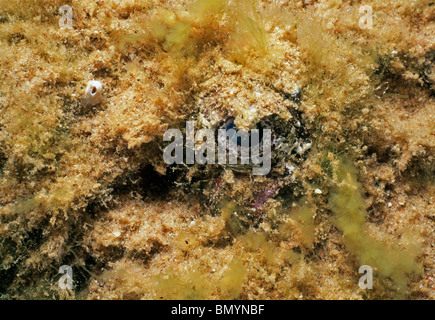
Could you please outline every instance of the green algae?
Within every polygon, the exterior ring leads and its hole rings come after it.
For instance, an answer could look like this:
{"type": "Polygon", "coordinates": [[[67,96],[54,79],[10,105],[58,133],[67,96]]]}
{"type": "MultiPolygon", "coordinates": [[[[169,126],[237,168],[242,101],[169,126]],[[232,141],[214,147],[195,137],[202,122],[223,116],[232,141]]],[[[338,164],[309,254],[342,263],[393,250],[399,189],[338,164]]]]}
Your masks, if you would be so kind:
{"type": "Polygon", "coordinates": [[[130,43],[141,42],[146,46],[152,47],[158,51],[162,50],[178,58],[185,57],[197,56],[207,47],[213,44],[219,44],[229,52],[233,59],[240,63],[247,63],[249,56],[253,53],[258,56],[264,56],[269,53],[267,32],[259,1],[255,0],[244,1],[208,0],[197,0],[183,10],[175,9],[158,8],[152,11],[149,18],[149,22],[139,27],[142,33],[137,34],[125,34],[121,36],[120,48],[124,49],[126,44],[130,43]]]}
{"type": "Polygon", "coordinates": [[[156,280],[154,286],[155,291],[159,299],[187,299],[191,300],[208,299],[212,298],[213,293],[216,289],[220,290],[222,299],[238,299],[243,289],[243,284],[247,276],[247,269],[244,265],[242,259],[238,258],[234,258],[225,268],[221,277],[218,273],[211,276],[209,270],[205,270],[200,267],[194,270],[187,270],[181,274],[175,270],[167,272],[161,275],[156,276],[156,280]]]}
{"type": "Polygon", "coordinates": [[[212,292],[212,287],[205,276],[205,274],[197,271],[188,271],[181,276],[174,272],[158,276],[156,284],[156,292],[159,296],[160,299],[183,299],[194,300],[209,299],[212,292]]]}
{"type": "Polygon", "coordinates": [[[348,251],[355,255],[358,261],[362,265],[368,265],[374,268],[374,276],[379,275],[392,279],[399,294],[403,294],[406,289],[411,274],[419,275],[422,270],[416,260],[416,252],[407,252],[397,245],[388,245],[369,236],[366,226],[366,215],[365,204],[361,192],[361,186],[357,179],[357,171],[347,158],[342,157],[337,160],[334,170],[334,176],[335,184],[332,189],[329,199],[329,207],[335,213],[334,220],[335,225],[343,232],[344,242],[348,251]]]}
{"type": "MultiPolygon", "coordinates": [[[[32,271],[31,284],[39,281],[48,287],[58,276],[56,271],[52,278],[40,281],[36,279],[43,274],[33,270],[44,270],[47,266],[46,261],[53,261],[53,266],[62,261],[66,251],[58,249],[50,242],[53,234],[66,241],[76,232],[80,235],[87,232],[81,223],[91,210],[85,210],[87,204],[92,207],[91,199],[99,196],[94,184],[99,180],[106,187],[99,177],[106,175],[110,187],[114,178],[119,176],[107,165],[122,157],[123,139],[112,139],[111,130],[122,122],[110,122],[107,130],[100,130],[104,125],[93,114],[85,115],[93,120],[87,124],[85,118],[76,117],[72,120],[80,124],[70,133],[69,128],[62,125],[66,105],[61,104],[62,97],[73,106],[74,97],[81,91],[76,81],[83,81],[92,75],[101,76],[99,65],[116,65],[114,58],[105,50],[97,55],[93,52],[99,45],[78,41],[76,37],[87,39],[81,34],[72,37],[73,41],[49,33],[39,32],[41,23],[33,24],[34,28],[24,28],[25,24],[13,29],[5,27],[0,39],[13,40],[4,51],[12,57],[18,52],[10,48],[31,49],[27,59],[23,55],[20,60],[27,69],[35,62],[42,75],[36,74],[35,79],[42,77],[47,83],[33,89],[32,95],[20,98],[26,86],[6,88],[13,82],[8,80],[0,92],[0,97],[8,97],[11,91],[19,92],[12,100],[15,111],[9,107],[4,110],[6,126],[1,128],[6,134],[2,138],[0,149],[0,173],[4,175],[4,185],[17,195],[13,197],[5,196],[5,206],[2,212],[4,218],[17,220],[4,226],[8,236],[14,228],[20,227],[15,235],[32,239],[34,234],[41,230],[45,235],[40,248],[37,241],[27,241],[16,251],[18,243],[6,237],[1,239],[1,254],[7,257],[1,263],[12,267],[0,270],[0,294],[8,289],[10,284],[8,278],[16,278],[15,282],[24,281],[15,275],[22,274],[24,279],[32,271]],[[120,150],[114,158],[103,156],[105,148],[120,150]],[[51,69],[47,67],[48,62],[60,69],[58,75],[47,76],[51,69]],[[25,263],[12,264],[11,260],[24,261],[28,256],[26,245],[34,257],[25,263]],[[54,223],[61,208],[65,213],[65,222],[54,223]],[[101,147],[92,150],[89,146],[102,143],[101,147]],[[48,99],[49,95],[59,95],[59,99],[48,99]],[[53,225],[44,225],[49,217],[53,225]],[[59,44],[59,40],[64,40],[66,46],[59,44]],[[83,71],[89,67],[93,74],[83,71]],[[29,186],[19,185],[24,180],[29,186]],[[42,98],[42,102],[32,103],[42,98]],[[83,142],[84,148],[78,148],[83,142]],[[92,59],[87,58],[92,52],[92,59]],[[69,60],[74,57],[74,64],[69,60]],[[86,48],[80,49],[84,43],[86,48]],[[93,127],[92,133],[87,131],[93,127]],[[23,109],[18,108],[22,103],[23,109]],[[63,157],[62,162],[57,159],[63,157]]],[[[312,19],[304,19],[312,13],[304,15],[293,29],[281,24],[282,33],[271,34],[273,23],[279,16],[297,16],[290,10],[281,10],[281,15],[266,15],[258,1],[242,0],[227,1],[223,0],[200,0],[191,5],[176,6],[172,9],[157,9],[151,16],[157,12],[156,17],[147,27],[151,33],[144,35],[140,34],[126,35],[124,39],[127,43],[139,42],[147,44],[142,52],[135,47],[131,56],[151,64],[148,60],[153,44],[163,51],[156,50],[155,60],[167,63],[160,69],[176,64],[180,70],[174,78],[184,84],[184,76],[198,60],[203,62],[198,55],[206,51],[205,46],[216,47],[223,51],[225,57],[243,64],[249,62],[250,54],[257,57],[268,53],[272,50],[283,51],[277,44],[285,40],[290,40],[289,46],[297,45],[305,51],[310,81],[304,89],[303,104],[318,106],[313,110],[320,110],[321,121],[311,126],[316,128],[333,122],[331,111],[340,111],[344,116],[336,121],[343,127],[335,127],[328,134],[349,130],[340,119],[353,118],[375,87],[369,77],[373,61],[349,38],[340,36],[340,27],[335,28],[338,33],[329,31],[312,19]],[[178,55],[189,58],[184,62],[178,55]]],[[[158,280],[158,291],[163,292],[166,298],[198,299],[215,297],[236,298],[244,297],[250,289],[246,282],[253,283],[252,279],[258,277],[262,289],[273,297],[299,297],[299,290],[316,298],[326,297],[315,292],[319,277],[325,274],[325,265],[316,269],[317,260],[305,264],[304,259],[318,259],[316,250],[312,256],[303,256],[308,250],[299,244],[312,248],[313,244],[315,228],[312,211],[306,206],[292,212],[292,223],[285,241],[275,234],[273,229],[264,233],[247,231],[248,227],[237,213],[245,209],[228,200],[221,212],[225,221],[224,241],[219,242],[221,254],[240,254],[240,248],[233,249],[229,239],[251,253],[249,258],[237,259],[227,265],[219,276],[211,276],[210,267],[200,269],[196,263],[187,271],[174,269],[158,280]],[[285,262],[294,265],[287,275],[281,270],[291,268],[286,265],[280,269],[275,267],[281,263],[279,254],[286,255],[285,262]],[[301,270],[306,270],[302,281],[289,281],[290,277],[301,270]],[[302,234],[301,242],[293,240],[295,229],[302,234]],[[277,287],[285,285],[286,294],[279,296],[277,287]],[[269,277],[260,278],[257,266],[269,277]],[[294,249],[302,249],[302,253],[288,249],[298,244],[294,249]],[[303,288],[291,287],[292,283],[300,284],[303,288]],[[268,275],[279,274],[278,281],[268,275]]],[[[418,274],[419,268],[415,261],[416,252],[402,253],[400,246],[389,246],[371,237],[366,226],[366,207],[361,196],[361,187],[356,180],[357,173],[353,167],[347,164],[334,164],[334,159],[325,159],[321,166],[326,175],[337,182],[330,197],[329,206],[335,213],[334,223],[344,235],[346,247],[360,262],[375,267],[375,277],[391,278],[403,292],[412,274],[418,274]],[[339,178],[339,170],[350,172],[350,181],[345,173],[339,178]]],[[[57,8],[64,2],[54,1],[52,6],[45,6],[49,1],[29,1],[24,2],[21,10],[2,8],[9,14],[5,19],[0,11],[0,24],[2,19],[15,20],[35,18],[35,21],[48,21],[56,27],[58,18],[57,8]],[[26,8],[32,4],[33,10],[26,8]]],[[[75,2],[77,29],[83,28],[82,19],[86,28],[93,27],[91,21],[98,20],[96,30],[101,31],[100,14],[110,15],[110,10],[118,7],[101,4],[99,11],[88,10],[80,16],[80,11],[86,6],[75,2]]],[[[103,76],[110,98],[117,98],[119,105],[126,104],[130,110],[129,102],[122,99],[119,92],[133,85],[129,78],[136,78],[131,73],[128,77],[119,79],[119,91],[112,90],[111,78],[103,76]]],[[[433,176],[433,169],[428,169],[422,159],[422,173],[414,178],[423,185],[428,183],[433,176]]],[[[126,286],[124,298],[135,298],[141,295],[129,294],[135,290],[144,296],[145,287],[140,281],[137,289],[126,286]]],[[[119,173],[123,170],[133,172],[136,168],[132,163],[136,156],[126,158],[130,164],[120,166],[119,173]]],[[[110,34],[129,32],[133,29],[122,31],[108,23],[104,26],[110,34]]],[[[29,291],[42,296],[42,285],[28,285],[29,291]]],[[[123,10],[122,17],[127,17],[124,11],[130,11],[132,21],[140,11],[132,8],[123,10]]],[[[14,70],[18,64],[4,63],[3,70],[14,70]]],[[[136,276],[132,273],[125,276],[129,281],[136,282],[136,276]]],[[[189,242],[191,247],[200,247],[201,241],[189,242]]],[[[341,284],[349,279],[337,272],[341,284]]],[[[143,68],[138,62],[131,62],[127,65],[143,68]]],[[[131,122],[129,117],[122,118],[129,127],[131,122]]],[[[270,216],[264,222],[275,225],[270,216]]],[[[144,271],[153,263],[147,260],[144,271]]],[[[166,119],[170,128],[174,119],[166,119]]],[[[31,80],[32,71],[25,75],[31,80]]],[[[180,87],[185,89],[191,85],[186,81],[187,85],[180,87]]],[[[162,105],[156,104],[160,109],[166,100],[162,99],[162,105]]],[[[274,214],[273,220],[282,218],[274,214]]],[[[344,266],[337,262],[341,271],[344,266]]],[[[311,170],[307,164],[308,177],[311,170]]],[[[16,285],[9,290],[14,293],[16,285]]],[[[107,39],[107,48],[112,43],[107,39]]],[[[186,254],[186,259],[195,259],[186,254]]],[[[113,79],[121,75],[114,73],[113,79]]],[[[169,71],[168,80],[173,75],[169,71]]],[[[107,18],[116,22],[116,18],[107,18]]],[[[323,287],[328,287],[325,280],[323,287]]],[[[354,285],[348,293],[354,290],[354,285]]],[[[350,294],[344,297],[354,297],[350,294]]],[[[126,177],[120,176],[121,181],[126,177]]]]}
{"type": "Polygon", "coordinates": [[[235,299],[239,297],[242,292],[243,287],[242,287],[246,277],[247,277],[247,270],[243,263],[241,259],[236,258],[228,265],[227,269],[224,273],[222,278],[219,284],[220,289],[223,294],[223,296],[229,299],[235,299]]]}

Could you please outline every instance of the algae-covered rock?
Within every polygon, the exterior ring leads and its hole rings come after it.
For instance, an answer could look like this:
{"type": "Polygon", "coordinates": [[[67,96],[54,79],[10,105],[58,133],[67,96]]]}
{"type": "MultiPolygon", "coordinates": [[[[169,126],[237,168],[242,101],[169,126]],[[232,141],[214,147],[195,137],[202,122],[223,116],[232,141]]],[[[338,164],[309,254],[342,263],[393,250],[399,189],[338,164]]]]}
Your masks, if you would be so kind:
{"type": "MultiPolygon", "coordinates": [[[[7,299],[434,299],[434,175],[435,125],[434,79],[435,7],[431,1],[364,1],[371,10],[362,10],[356,1],[193,0],[183,1],[90,1],[0,0],[0,217],[0,298],[7,299]],[[254,141],[254,130],[270,130],[270,169],[263,175],[252,174],[258,163],[166,163],[164,156],[167,129],[175,129],[185,138],[189,122],[197,131],[208,128],[210,139],[218,137],[219,131],[247,130],[248,141],[254,141]],[[373,289],[364,289],[359,286],[361,264],[373,267],[373,289]],[[64,270],[71,270],[72,287],[58,281],[69,276],[64,270]]],[[[242,142],[237,136],[225,151],[241,151],[242,142]]],[[[205,140],[200,140],[192,154],[200,154],[205,140]]],[[[257,145],[266,146],[268,135],[264,134],[257,145]]],[[[183,155],[191,145],[182,144],[183,155]]]]}

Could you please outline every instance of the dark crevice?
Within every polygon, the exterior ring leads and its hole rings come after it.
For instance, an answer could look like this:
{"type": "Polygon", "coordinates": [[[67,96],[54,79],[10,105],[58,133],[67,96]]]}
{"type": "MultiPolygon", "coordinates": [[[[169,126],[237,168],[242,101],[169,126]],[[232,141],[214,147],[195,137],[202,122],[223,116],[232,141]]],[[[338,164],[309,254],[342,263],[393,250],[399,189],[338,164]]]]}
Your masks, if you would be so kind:
{"type": "Polygon", "coordinates": [[[4,268],[4,266],[0,264],[0,295],[4,295],[8,293],[9,286],[12,284],[16,276],[17,271],[17,267],[13,266],[9,268],[4,268]]]}
{"type": "Polygon", "coordinates": [[[385,91],[392,93],[406,93],[413,97],[416,93],[412,90],[419,89],[427,90],[431,96],[435,96],[435,85],[433,81],[435,69],[435,50],[427,52],[423,61],[418,58],[412,57],[408,54],[402,52],[398,53],[397,57],[389,56],[382,56],[377,59],[378,67],[374,73],[378,78],[380,82],[386,84],[387,86],[381,86],[377,94],[382,94],[386,88],[389,88],[385,91]],[[397,59],[402,63],[407,71],[418,75],[420,81],[411,80],[407,80],[402,77],[403,72],[395,70],[392,65],[392,61],[397,59]]]}

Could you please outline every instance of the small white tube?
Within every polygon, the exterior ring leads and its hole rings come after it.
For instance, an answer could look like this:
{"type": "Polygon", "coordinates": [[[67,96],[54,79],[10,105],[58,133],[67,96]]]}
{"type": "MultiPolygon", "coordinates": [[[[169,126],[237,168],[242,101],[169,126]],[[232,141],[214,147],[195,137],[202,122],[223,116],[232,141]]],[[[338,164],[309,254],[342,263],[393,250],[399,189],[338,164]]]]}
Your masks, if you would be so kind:
{"type": "Polygon", "coordinates": [[[81,100],[85,105],[90,106],[94,106],[98,104],[102,101],[102,89],[103,87],[101,82],[100,81],[92,80],[93,81],[89,81],[84,95],[81,100]]]}

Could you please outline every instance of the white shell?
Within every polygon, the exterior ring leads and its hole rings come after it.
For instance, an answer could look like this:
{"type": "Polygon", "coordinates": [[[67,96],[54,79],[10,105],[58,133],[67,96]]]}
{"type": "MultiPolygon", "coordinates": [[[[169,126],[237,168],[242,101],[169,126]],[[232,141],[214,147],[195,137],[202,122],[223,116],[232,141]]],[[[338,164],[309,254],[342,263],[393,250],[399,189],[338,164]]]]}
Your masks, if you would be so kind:
{"type": "Polygon", "coordinates": [[[96,105],[102,101],[102,89],[103,87],[101,82],[100,81],[92,80],[93,81],[89,81],[86,90],[85,94],[82,99],[83,103],[89,106],[93,106],[96,105]]]}

